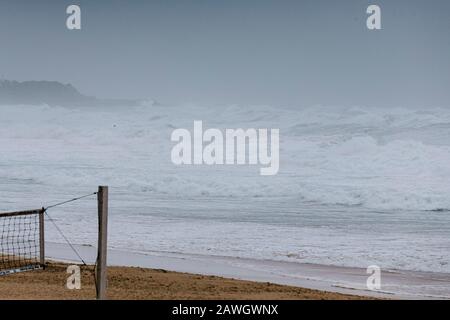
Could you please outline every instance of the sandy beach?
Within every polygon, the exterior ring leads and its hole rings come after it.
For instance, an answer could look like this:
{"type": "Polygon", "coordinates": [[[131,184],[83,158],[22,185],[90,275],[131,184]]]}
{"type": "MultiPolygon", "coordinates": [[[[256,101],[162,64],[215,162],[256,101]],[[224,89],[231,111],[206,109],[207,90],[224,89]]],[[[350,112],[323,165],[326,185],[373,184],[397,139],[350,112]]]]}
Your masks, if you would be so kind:
{"type": "MultiPolygon", "coordinates": [[[[108,299],[160,299],[164,300],[173,299],[255,299],[275,299],[285,300],[298,299],[315,300],[330,299],[335,300],[362,299],[362,297],[273,284],[230,279],[213,276],[207,276],[153,269],[130,267],[108,267],[108,299]]],[[[93,273],[93,266],[87,266],[81,267],[82,286],[80,290],[70,290],[65,286],[68,276],[66,263],[49,263],[45,270],[41,270],[19,273],[2,277],[0,283],[0,299],[40,299],[49,300],[72,299],[95,299],[95,291],[93,273]]]]}
{"type": "MultiPolygon", "coordinates": [[[[209,108],[195,105],[187,108],[158,106],[129,109],[115,108],[102,109],[88,108],[82,110],[39,106],[5,107],[1,113],[3,158],[0,165],[2,212],[44,207],[93,192],[100,183],[110,185],[110,199],[108,228],[109,266],[147,268],[291,286],[329,292],[399,299],[450,299],[450,277],[449,250],[450,216],[448,212],[448,175],[441,168],[448,168],[450,149],[446,146],[448,127],[434,125],[436,119],[450,119],[450,113],[433,110],[425,115],[408,110],[382,110],[367,108],[330,108],[283,110],[282,115],[275,107],[209,108]],[[168,159],[172,146],[167,140],[173,128],[190,128],[193,119],[203,119],[206,128],[248,128],[248,118],[255,119],[250,126],[265,128],[274,127],[286,132],[283,170],[276,178],[268,180],[247,166],[219,168],[208,167],[176,168],[168,159]],[[368,266],[378,266],[381,271],[381,287],[376,291],[368,290],[368,266]],[[419,141],[414,143],[396,139],[405,132],[413,132],[419,141]],[[434,145],[422,145],[422,138],[430,139],[434,145]],[[387,143],[378,143],[374,136],[383,136],[387,143]],[[154,142],[153,150],[143,149],[150,141],[154,142]],[[417,175],[428,178],[417,185],[417,175]],[[99,132],[99,117],[104,125],[99,132]]],[[[50,218],[77,249],[88,264],[95,262],[98,231],[96,198],[92,197],[48,210],[50,218]]],[[[46,257],[54,261],[79,263],[80,259],[68,248],[63,237],[49,220],[45,225],[46,257]]]]}
{"type": "MultiPolygon", "coordinates": [[[[108,265],[115,267],[132,267],[162,270],[183,274],[198,274],[228,279],[235,279],[266,284],[267,282],[284,286],[309,289],[322,292],[333,292],[338,294],[351,295],[387,299],[446,299],[450,298],[448,291],[450,279],[446,274],[383,270],[382,276],[382,290],[376,291],[368,290],[366,286],[367,274],[365,268],[353,268],[301,263],[295,263],[266,260],[246,259],[211,255],[207,256],[164,252],[136,252],[109,248],[108,253],[108,265]]],[[[66,244],[46,243],[47,260],[79,264],[78,259],[66,244]]],[[[76,246],[77,250],[88,264],[94,264],[96,253],[95,247],[85,246],[76,246]]]]}
{"type": "MultiPolygon", "coordinates": [[[[2,0],[0,14],[0,299],[104,299],[106,289],[111,300],[155,299],[157,305],[170,305],[172,300],[257,300],[347,299],[372,300],[450,300],[450,38],[450,0],[353,1],[132,1],[48,1],[2,0]],[[67,287],[80,273],[74,266],[81,266],[81,289],[67,287]]],[[[234,314],[276,314],[240,308],[234,314]]],[[[171,315],[198,315],[179,307],[171,315]]],[[[306,314],[295,305],[294,313],[306,314]]]]}

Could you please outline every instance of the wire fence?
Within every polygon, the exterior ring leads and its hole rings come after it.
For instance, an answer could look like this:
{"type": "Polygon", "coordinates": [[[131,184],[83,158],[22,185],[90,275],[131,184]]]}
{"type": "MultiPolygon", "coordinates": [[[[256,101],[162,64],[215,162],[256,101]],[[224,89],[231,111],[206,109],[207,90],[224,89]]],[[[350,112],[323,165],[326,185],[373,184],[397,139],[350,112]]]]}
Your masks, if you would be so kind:
{"type": "Polygon", "coordinates": [[[96,195],[97,191],[89,194],[74,198],[44,207],[41,209],[27,211],[0,213],[0,276],[25,271],[40,269],[45,266],[45,259],[44,214],[78,258],[84,266],[86,263],[74,246],[69,240],[62,230],[50,216],[48,210],[90,197],[96,195]]]}
{"type": "Polygon", "coordinates": [[[22,271],[37,269],[41,268],[41,251],[42,247],[41,228],[42,210],[27,211],[8,213],[0,213],[0,275],[10,274],[22,271]]]}

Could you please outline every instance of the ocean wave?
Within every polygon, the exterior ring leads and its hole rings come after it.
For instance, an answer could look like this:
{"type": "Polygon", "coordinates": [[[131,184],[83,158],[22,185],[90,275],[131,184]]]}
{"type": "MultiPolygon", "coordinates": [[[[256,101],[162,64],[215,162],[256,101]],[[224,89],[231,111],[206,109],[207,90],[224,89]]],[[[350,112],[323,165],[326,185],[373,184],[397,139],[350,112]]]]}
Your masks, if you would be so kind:
{"type": "Polygon", "coordinates": [[[275,197],[292,197],[302,201],[330,205],[356,206],[387,210],[449,210],[450,203],[450,110],[437,108],[420,110],[407,108],[383,109],[356,107],[346,108],[321,106],[297,109],[289,109],[270,106],[205,106],[185,105],[168,107],[157,104],[125,109],[72,109],[42,106],[0,107],[0,175],[7,181],[30,181],[56,188],[68,185],[91,186],[101,182],[110,184],[118,190],[133,192],[145,198],[148,194],[180,197],[268,198],[275,197]],[[281,133],[280,173],[272,177],[260,177],[257,167],[218,166],[176,167],[170,162],[170,134],[173,128],[192,128],[193,120],[203,120],[204,126],[218,128],[279,128],[281,133]]]}

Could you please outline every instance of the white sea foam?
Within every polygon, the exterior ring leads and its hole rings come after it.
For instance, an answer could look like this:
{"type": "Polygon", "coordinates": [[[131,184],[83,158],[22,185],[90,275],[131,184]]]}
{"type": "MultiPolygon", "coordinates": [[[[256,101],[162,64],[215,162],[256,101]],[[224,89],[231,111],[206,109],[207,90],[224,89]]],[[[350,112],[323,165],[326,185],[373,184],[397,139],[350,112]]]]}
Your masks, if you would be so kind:
{"type": "MultiPolygon", "coordinates": [[[[450,109],[411,110],[407,108],[387,109],[316,107],[295,110],[263,106],[168,106],[152,105],[128,109],[61,108],[44,106],[0,107],[0,211],[36,207],[93,191],[98,184],[110,184],[112,222],[111,245],[123,248],[237,256],[367,267],[375,262],[389,268],[450,272],[448,246],[450,191],[450,109]],[[260,177],[257,167],[245,166],[177,167],[172,164],[170,134],[174,128],[189,128],[195,120],[202,120],[206,127],[223,128],[280,128],[280,170],[278,176],[260,177]]],[[[70,215],[57,218],[65,231],[78,243],[95,242],[95,203],[80,203],[65,208],[70,215]]],[[[60,241],[56,232],[48,232],[49,240],[60,241]]]]}
{"type": "Polygon", "coordinates": [[[450,208],[450,110],[441,109],[423,111],[401,109],[326,108],[322,107],[294,110],[266,107],[240,107],[212,108],[192,106],[167,107],[153,106],[123,110],[111,110],[69,109],[35,106],[31,107],[2,107],[0,122],[1,155],[0,176],[4,179],[32,179],[39,183],[61,187],[67,185],[94,185],[100,181],[138,193],[167,194],[190,197],[204,195],[224,197],[292,197],[323,204],[356,205],[377,209],[433,210],[450,208]],[[192,126],[194,119],[202,119],[206,126],[222,128],[255,127],[272,127],[281,129],[280,174],[275,177],[258,177],[252,167],[206,167],[196,168],[174,167],[170,160],[170,133],[173,128],[192,126]]]}

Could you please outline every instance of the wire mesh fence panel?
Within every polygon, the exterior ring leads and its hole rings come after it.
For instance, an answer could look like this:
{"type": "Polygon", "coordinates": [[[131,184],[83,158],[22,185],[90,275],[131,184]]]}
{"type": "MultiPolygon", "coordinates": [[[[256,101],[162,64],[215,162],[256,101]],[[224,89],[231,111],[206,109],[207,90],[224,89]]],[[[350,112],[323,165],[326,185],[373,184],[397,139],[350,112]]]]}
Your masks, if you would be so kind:
{"type": "Polygon", "coordinates": [[[29,211],[9,213],[0,213],[0,276],[23,271],[38,269],[41,267],[42,258],[41,253],[43,238],[41,235],[42,227],[41,229],[42,210],[29,211]]]}

